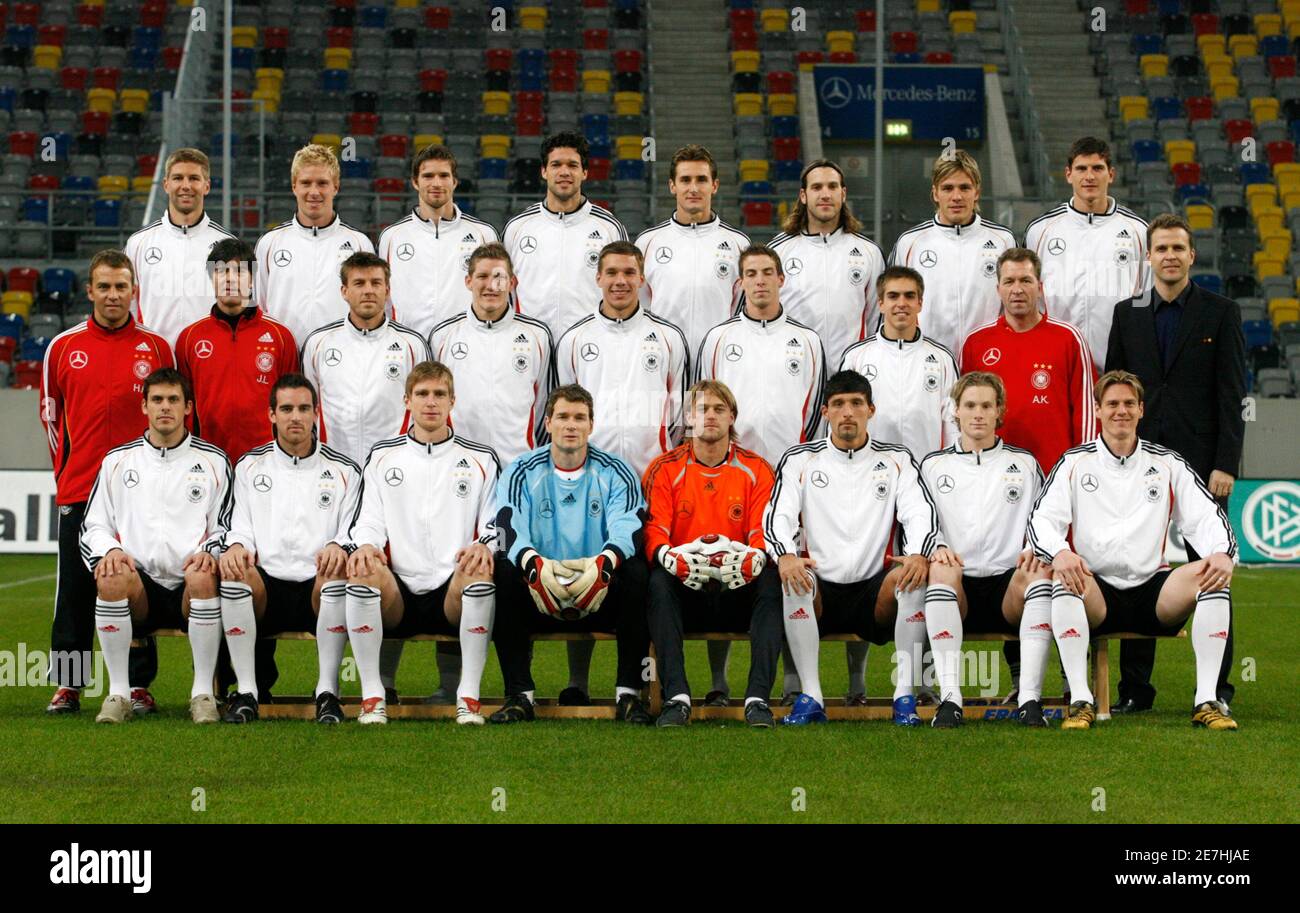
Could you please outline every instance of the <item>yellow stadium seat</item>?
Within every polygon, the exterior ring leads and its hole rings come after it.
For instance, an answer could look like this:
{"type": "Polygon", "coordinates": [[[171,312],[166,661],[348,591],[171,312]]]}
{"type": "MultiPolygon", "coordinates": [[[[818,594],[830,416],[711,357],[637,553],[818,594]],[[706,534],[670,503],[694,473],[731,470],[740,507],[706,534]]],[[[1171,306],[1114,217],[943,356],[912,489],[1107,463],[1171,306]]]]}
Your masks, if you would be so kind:
{"type": "Polygon", "coordinates": [[[1230,58],[1225,57],[1221,58],[1217,58],[1207,61],[1206,66],[1207,77],[1211,82],[1222,79],[1234,77],[1234,67],[1230,58]]]}
{"type": "Polygon", "coordinates": [[[1188,140],[1172,140],[1165,143],[1165,153],[1168,163],[1172,166],[1178,164],[1194,162],[1196,149],[1195,142],[1188,140]]]}
{"type": "Polygon", "coordinates": [[[1262,252],[1267,259],[1285,260],[1289,258],[1292,244],[1292,237],[1289,230],[1283,229],[1278,232],[1270,235],[1262,240],[1262,252]]]}
{"type": "Polygon", "coordinates": [[[62,47],[54,45],[37,45],[33,50],[32,63],[34,67],[45,69],[57,69],[60,65],[62,54],[62,47]]]}
{"type": "Polygon", "coordinates": [[[102,88],[91,88],[86,92],[87,104],[87,110],[97,112],[112,113],[115,104],[116,94],[113,90],[102,88]]]}
{"type": "Polygon", "coordinates": [[[922,13],[941,12],[940,0],[916,0],[916,13],[922,13]]]}
{"type": "Polygon", "coordinates": [[[1149,113],[1149,103],[1146,96],[1124,96],[1119,99],[1118,106],[1123,119],[1126,122],[1136,119],[1145,119],[1149,113]]]}
{"type": "MultiPolygon", "coordinates": [[[[1280,309],[1291,311],[1300,310],[1300,299],[1287,297],[1269,298],[1268,305],[1268,311],[1271,315],[1280,309]]],[[[15,293],[6,293],[5,298],[9,295],[15,293]]]]}
{"type": "Polygon", "coordinates": [[[341,135],[335,134],[319,133],[312,136],[312,143],[326,146],[332,148],[337,156],[341,148],[342,140],[341,135]]]}
{"type": "Polygon", "coordinates": [[[1140,57],[1141,74],[1144,78],[1163,77],[1168,76],[1168,56],[1164,54],[1147,54],[1140,57]]]}
{"type": "Polygon", "coordinates": [[[783,224],[789,213],[789,209],[790,203],[783,201],[778,204],[776,221],[778,225],[783,224]]]}
{"type": "Polygon", "coordinates": [[[488,134],[480,137],[480,151],[483,158],[508,158],[511,142],[510,136],[499,134],[488,134]]]}
{"type": "Polygon", "coordinates": [[[1289,22],[1296,19],[1300,19],[1300,0],[1281,0],[1278,4],[1279,13],[1283,16],[1284,20],[1289,22]]]}
{"type": "Polygon", "coordinates": [[[1285,260],[1274,257],[1272,258],[1265,256],[1263,251],[1257,251],[1254,255],[1254,262],[1256,277],[1261,280],[1276,276],[1281,276],[1285,274],[1285,260]]]}
{"type": "Polygon", "coordinates": [[[760,15],[762,32],[782,32],[787,30],[789,14],[787,10],[776,8],[764,8],[760,15]]]}
{"type": "Polygon", "coordinates": [[[762,114],[762,95],[755,93],[738,93],[733,96],[733,111],[736,116],[758,116],[762,114]]]}
{"type": "Polygon", "coordinates": [[[967,34],[974,33],[976,29],[976,14],[971,11],[954,11],[949,14],[949,22],[951,31],[955,34],[967,34]]]}
{"type": "Polygon", "coordinates": [[[761,58],[759,51],[745,50],[740,51],[732,51],[731,56],[733,72],[758,72],[761,58]]]}
{"type": "Polygon", "coordinates": [[[7,314],[18,314],[26,320],[30,315],[33,301],[32,293],[24,291],[6,291],[0,297],[0,310],[7,314]]]}
{"type": "Polygon", "coordinates": [[[639,135],[624,134],[615,137],[615,146],[617,158],[626,160],[639,159],[641,155],[643,137],[639,135]]]}
{"type": "MultiPolygon", "coordinates": [[[[179,7],[189,8],[194,6],[196,0],[176,0],[176,5],[179,7]]],[[[92,3],[91,0],[85,0],[86,5],[103,5],[102,0],[98,2],[92,3]]]]}
{"type": "Polygon", "coordinates": [[[1256,207],[1262,204],[1275,205],[1277,201],[1276,187],[1271,184],[1256,183],[1248,185],[1244,188],[1244,194],[1253,212],[1256,207]]]}
{"type": "Polygon", "coordinates": [[[1294,162],[1280,162],[1272,168],[1274,176],[1280,186],[1293,187],[1300,184],[1300,163],[1294,162]]]}
{"type": "Polygon", "coordinates": [[[131,188],[133,193],[138,194],[146,194],[150,191],[153,181],[152,176],[146,175],[141,176],[136,176],[131,179],[131,188]]]}
{"type": "Polygon", "coordinates": [[[98,180],[97,184],[101,198],[110,199],[116,199],[129,188],[129,182],[126,177],[118,175],[103,175],[98,180]]]}
{"type": "Polygon", "coordinates": [[[615,115],[623,115],[634,116],[642,114],[644,106],[644,95],[640,92],[624,91],[626,92],[614,92],[615,115]]]}
{"type": "Polygon", "coordinates": [[[1277,119],[1280,109],[1279,99],[1272,97],[1256,97],[1250,99],[1250,106],[1253,120],[1258,124],[1277,119]]]}
{"type": "Polygon", "coordinates": [[[532,31],[540,31],[545,29],[547,21],[547,8],[540,6],[526,6],[518,9],[517,14],[520,28],[532,31]]]}
{"type": "Polygon", "coordinates": [[[510,111],[510,93],[503,91],[486,91],[481,94],[484,115],[508,115],[510,111]]]}
{"type": "Polygon", "coordinates": [[[740,182],[753,181],[764,181],[768,178],[770,163],[764,159],[749,159],[740,161],[739,166],[740,182]]]}
{"type": "Polygon", "coordinates": [[[1282,196],[1282,208],[1289,213],[1294,210],[1300,210],[1300,185],[1293,187],[1280,187],[1282,196]]]}
{"type": "Polygon", "coordinates": [[[1284,222],[1284,214],[1280,207],[1273,203],[1263,203],[1254,207],[1251,213],[1258,234],[1262,237],[1282,227],[1284,222]]]}
{"type": "Polygon", "coordinates": [[[583,70],[582,75],[582,92],[608,94],[610,87],[611,78],[609,70],[583,70]]]}
{"type": "Polygon", "coordinates": [[[1210,229],[1214,228],[1214,211],[1211,206],[1199,204],[1186,206],[1185,216],[1193,230],[1210,229]]]}
{"type": "Polygon", "coordinates": [[[123,89],[120,94],[121,110],[127,112],[145,113],[148,109],[149,99],[149,92],[142,89],[123,89]]]}
{"type": "Polygon", "coordinates": [[[1234,76],[1216,78],[1210,82],[1213,96],[1216,101],[1228,98],[1234,98],[1239,96],[1239,80],[1234,76]]]}
{"type": "Polygon", "coordinates": [[[413,139],[413,148],[416,150],[421,150],[431,145],[442,145],[444,141],[443,135],[433,134],[416,134],[413,139]]]}
{"type": "Polygon", "coordinates": [[[850,53],[855,51],[856,33],[845,30],[833,30],[826,34],[828,53],[850,53]]]}
{"type": "Polygon", "coordinates": [[[278,87],[274,89],[259,89],[255,91],[252,96],[254,101],[261,104],[255,104],[252,110],[256,113],[259,109],[270,115],[278,112],[281,95],[278,87]]]}
{"type": "Polygon", "coordinates": [[[1200,51],[1203,56],[1208,56],[1210,52],[1217,51],[1220,53],[1226,53],[1226,37],[1218,33],[1208,33],[1197,36],[1197,44],[1200,51]]]}
{"type": "Polygon", "coordinates": [[[1274,35],[1280,35],[1282,32],[1282,17],[1277,14],[1258,14],[1254,16],[1255,30],[1256,34],[1260,37],[1266,37],[1274,35]]]}
{"type": "Polygon", "coordinates": [[[1290,21],[1287,26],[1287,34],[1288,40],[1293,41],[1298,37],[1300,37],[1300,20],[1296,20],[1294,21],[1290,21]]]}
{"type": "Polygon", "coordinates": [[[789,93],[774,93],[767,97],[769,116],[792,116],[796,114],[797,106],[797,100],[796,95],[789,93]]]}
{"type": "Polygon", "coordinates": [[[1256,56],[1258,51],[1258,42],[1256,36],[1244,34],[1230,36],[1228,44],[1229,53],[1235,58],[1247,56],[1256,56]]]}
{"type": "Polygon", "coordinates": [[[352,53],[351,48],[341,47],[331,47],[325,49],[323,54],[324,66],[327,69],[350,69],[352,53]]]}
{"type": "Polygon", "coordinates": [[[255,73],[258,89],[274,89],[278,91],[282,87],[284,76],[284,71],[280,68],[258,68],[255,73]]]}
{"type": "Polygon", "coordinates": [[[1270,313],[1271,318],[1274,328],[1279,328],[1282,324],[1295,321],[1300,320],[1300,308],[1279,308],[1270,313]]]}
{"type": "Polygon", "coordinates": [[[420,0],[395,0],[394,4],[395,8],[418,8],[420,5],[420,0]]]}
{"type": "Polygon", "coordinates": [[[236,26],[231,29],[231,41],[233,47],[242,48],[256,48],[258,40],[258,29],[253,26],[236,26]]]}

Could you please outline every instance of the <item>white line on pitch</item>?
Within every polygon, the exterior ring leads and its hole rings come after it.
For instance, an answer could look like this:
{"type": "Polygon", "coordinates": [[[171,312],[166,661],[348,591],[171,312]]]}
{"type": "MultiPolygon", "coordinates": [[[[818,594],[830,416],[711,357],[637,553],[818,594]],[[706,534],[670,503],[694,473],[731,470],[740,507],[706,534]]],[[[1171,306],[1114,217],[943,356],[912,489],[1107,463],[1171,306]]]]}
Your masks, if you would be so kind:
{"type": "Polygon", "coordinates": [[[56,574],[48,574],[37,576],[4,583],[0,583],[0,589],[6,589],[21,586],[32,583],[55,579],[56,574]]]}

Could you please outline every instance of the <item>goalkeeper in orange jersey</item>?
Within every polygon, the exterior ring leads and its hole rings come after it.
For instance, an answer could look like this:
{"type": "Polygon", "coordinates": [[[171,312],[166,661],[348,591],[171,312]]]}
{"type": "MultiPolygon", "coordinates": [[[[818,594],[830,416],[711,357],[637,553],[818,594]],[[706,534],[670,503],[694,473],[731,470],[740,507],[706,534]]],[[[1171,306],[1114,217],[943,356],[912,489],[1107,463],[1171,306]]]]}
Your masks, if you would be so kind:
{"type": "Polygon", "coordinates": [[[684,667],[683,632],[749,632],[751,644],[751,663],[745,701],[745,719],[752,727],[769,728],[774,720],[768,701],[783,640],[780,585],[775,569],[767,564],[761,519],[775,483],[772,469],[759,455],[736,444],[737,401],[722,382],[704,380],[687,391],[689,441],[655,459],[648,467],[643,481],[649,516],[644,530],[650,568],[647,616],[659,663],[659,674],[666,702],[656,724],[664,728],[688,724],[692,702],[684,667]]]}

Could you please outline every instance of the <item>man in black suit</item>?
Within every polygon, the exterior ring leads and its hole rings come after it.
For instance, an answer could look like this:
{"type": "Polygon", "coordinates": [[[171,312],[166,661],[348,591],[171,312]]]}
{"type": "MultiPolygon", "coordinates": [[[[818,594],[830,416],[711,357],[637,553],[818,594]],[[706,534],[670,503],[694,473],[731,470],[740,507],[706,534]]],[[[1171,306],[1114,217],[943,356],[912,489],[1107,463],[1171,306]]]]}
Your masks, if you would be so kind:
{"type": "MultiPolygon", "coordinates": [[[[1147,389],[1146,410],[1138,430],[1142,438],[1168,448],[1183,456],[1225,510],[1240,463],[1244,435],[1245,347],[1240,310],[1236,302],[1198,287],[1188,277],[1196,254],[1189,224],[1180,215],[1161,214],[1148,223],[1146,243],[1155,287],[1148,293],[1116,304],[1110,334],[1105,370],[1123,369],[1137,374],[1147,389]]],[[[1111,709],[1119,714],[1150,709],[1156,693],[1150,682],[1156,647],[1155,640],[1132,640],[1122,642],[1119,702],[1111,709]]],[[[1231,625],[1216,692],[1226,712],[1235,690],[1227,678],[1234,658],[1231,625]]],[[[1188,543],[1188,560],[1200,558],[1188,543]]]]}

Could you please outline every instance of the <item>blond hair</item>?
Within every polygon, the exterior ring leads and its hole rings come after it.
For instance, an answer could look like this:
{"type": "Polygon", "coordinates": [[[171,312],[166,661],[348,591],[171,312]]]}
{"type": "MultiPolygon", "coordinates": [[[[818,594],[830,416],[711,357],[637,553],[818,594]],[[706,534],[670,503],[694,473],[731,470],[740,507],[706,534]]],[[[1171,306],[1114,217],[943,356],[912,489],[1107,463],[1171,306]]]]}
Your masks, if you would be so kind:
{"type": "Polygon", "coordinates": [[[440,362],[430,360],[426,360],[415,365],[407,376],[405,383],[405,396],[409,398],[417,384],[429,380],[446,380],[449,394],[454,399],[454,380],[452,372],[448,367],[440,362]]]}
{"type": "Polygon", "coordinates": [[[295,183],[302,167],[319,165],[327,167],[330,171],[336,186],[341,182],[341,171],[338,159],[330,147],[319,144],[308,144],[297,151],[293,158],[291,166],[291,185],[295,183]]]}
{"type": "MultiPolygon", "coordinates": [[[[982,180],[980,169],[976,158],[965,150],[957,149],[949,156],[941,155],[935,162],[932,172],[932,188],[937,189],[941,182],[957,172],[965,172],[970,178],[978,195],[981,188],[982,180]]],[[[975,211],[979,212],[979,203],[978,198],[974,204],[975,211]]]]}
{"type": "Polygon", "coordinates": [[[164,180],[168,177],[173,166],[178,163],[191,163],[199,166],[205,179],[210,179],[210,161],[208,156],[200,150],[192,147],[184,147],[176,150],[169,155],[165,161],[163,173],[164,180]]]}
{"type": "Polygon", "coordinates": [[[1094,387],[1094,397],[1096,405],[1100,408],[1105,391],[1110,387],[1116,385],[1129,385],[1134,391],[1140,404],[1144,403],[1145,388],[1138,376],[1130,372],[1122,370],[1113,370],[1105,373],[1098,379],[1094,387]]]}
{"type": "Polygon", "coordinates": [[[732,423],[729,430],[729,435],[732,440],[738,440],[738,434],[735,427],[735,422],[738,417],[738,403],[733,393],[726,384],[720,381],[707,379],[696,382],[687,392],[688,414],[693,414],[697,400],[702,395],[712,395],[723,401],[732,412],[732,423]]]}
{"type": "Polygon", "coordinates": [[[995,391],[995,401],[998,411],[996,428],[1002,427],[1006,409],[1006,392],[1004,383],[1000,376],[990,372],[972,371],[962,375],[954,385],[951,392],[951,398],[955,407],[960,406],[961,398],[965,391],[973,387],[989,387],[995,391]]]}

